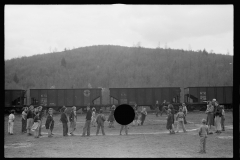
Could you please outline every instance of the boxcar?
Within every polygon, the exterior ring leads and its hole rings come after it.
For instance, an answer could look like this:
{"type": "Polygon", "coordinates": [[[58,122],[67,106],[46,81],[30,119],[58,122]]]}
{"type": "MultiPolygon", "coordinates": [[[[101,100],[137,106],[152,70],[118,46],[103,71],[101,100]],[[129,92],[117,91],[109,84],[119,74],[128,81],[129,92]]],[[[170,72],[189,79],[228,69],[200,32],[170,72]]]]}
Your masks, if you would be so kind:
{"type": "Polygon", "coordinates": [[[231,86],[218,86],[216,87],[192,87],[184,88],[184,100],[187,104],[189,110],[195,110],[193,109],[200,110],[206,110],[206,101],[210,101],[214,98],[221,104],[225,106],[226,109],[231,109],[232,107],[232,97],[233,87],[231,86]]]}
{"type": "Polygon", "coordinates": [[[57,111],[58,110],[63,106],[69,107],[76,106],[77,110],[81,108],[84,110],[89,103],[92,108],[93,106],[98,110],[100,106],[102,103],[102,99],[101,88],[82,88],[80,89],[30,89],[30,100],[32,105],[40,105],[44,107],[45,108],[50,108],[50,107],[57,111]]]}
{"type": "Polygon", "coordinates": [[[140,106],[148,106],[152,109],[154,109],[157,100],[160,105],[165,99],[168,102],[175,104],[179,103],[180,99],[180,91],[181,93],[180,87],[155,87],[153,88],[109,88],[110,92],[110,102],[111,106],[113,104],[117,105],[124,104],[134,105],[136,103],[140,106]]]}
{"type": "Polygon", "coordinates": [[[8,112],[13,109],[17,112],[21,111],[23,106],[24,106],[26,99],[25,95],[26,91],[25,90],[15,89],[10,90],[9,88],[9,90],[5,90],[5,112],[8,112]]]}

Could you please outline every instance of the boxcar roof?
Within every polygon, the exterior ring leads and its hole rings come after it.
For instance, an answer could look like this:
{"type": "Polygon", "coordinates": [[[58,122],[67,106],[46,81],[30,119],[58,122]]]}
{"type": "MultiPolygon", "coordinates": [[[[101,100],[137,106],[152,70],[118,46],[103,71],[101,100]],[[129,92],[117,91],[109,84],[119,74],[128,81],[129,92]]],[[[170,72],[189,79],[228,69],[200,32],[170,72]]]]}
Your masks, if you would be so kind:
{"type": "Polygon", "coordinates": [[[234,87],[232,86],[200,86],[196,87],[187,87],[183,89],[192,88],[214,88],[227,87],[234,87]]]}
{"type": "Polygon", "coordinates": [[[49,89],[29,89],[32,90],[83,90],[84,89],[84,90],[88,89],[89,90],[96,89],[103,90],[101,88],[81,88],[67,89],[51,89],[47,88],[49,89]]]}
{"type": "Polygon", "coordinates": [[[20,89],[5,89],[5,91],[24,91],[26,90],[20,89]]]}
{"type": "Polygon", "coordinates": [[[155,89],[160,88],[181,88],[179,87],[132,87],[130,88],[108,88],[111,89],[154,89],[157,88],[155,89]]]}

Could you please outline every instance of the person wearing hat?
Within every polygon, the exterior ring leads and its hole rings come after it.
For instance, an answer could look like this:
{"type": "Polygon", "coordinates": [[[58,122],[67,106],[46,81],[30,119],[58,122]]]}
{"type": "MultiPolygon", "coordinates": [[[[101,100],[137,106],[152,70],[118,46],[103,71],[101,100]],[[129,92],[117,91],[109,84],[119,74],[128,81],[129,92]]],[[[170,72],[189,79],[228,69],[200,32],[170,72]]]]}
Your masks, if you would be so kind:
{"type": "Polygon", "coordinates": [[[89,104],[87,107],[86,121],[84,126],[83,131],[82,137],[85,137],[86,130],[87,132],[87,136],[90,136],[90,132],[91,122],[92,113],[89,104]]]}
{"type": "Polygon", "coordinates": [[[66,113],[67,109],[64,105],[62,109],[61,117],[60,121],[62,122],[63,126],[63,136],[68,136],[68,119],[66,113]]]}
{"type": "Polygon", "coordinates": [[[34,112],[33,114],[34,106],[32,105],[30,105],[28,110],[27,117],[27,125],[26,129],[27,127],[27,132],[29,136],[32,135],[31,132],[31,128],[33,124],[34,112]]]}
{"type": "Polygon", "coordinates": [[[114,122],[115,118],[114,117],[115,106],[114,104],[111,108],[110,114],[108,118],[108,120],[110,123],[109,124],[109,128],[114,127],[112,128],[116,128],[114,126],[114,122]]]}
{"type": "Polygon", "coordinates": [[[95,127],[96,119],[96,110],[93,106],[92,110],[92,114],[91,121],[92,126],[95,127]]]}
{"type": "Polygon", "coordinates": [[[103,110],[101,109],[100,108],[98,116],[96,118],[97,128],[96,135],[98,135],[99,131],[99,130],[101,127],[102,135],[105,135],[104,128],[104,123],[106,119],[104,113],[103,115],[103,110]]]}
{"type": "Polygon", "coordinates": [[[76,123],[77,119],[76,108],[74,105],[72,108],[72,110],[69,116],[70,126],[71,130],[70,134],[73,136],[75,135],[73,133],[76,129],[76,123]]]}
{"type": "Polygon", "coordinates": [[[199,153],[206,153],[206,140],[207,136],[209,133],[209,129],[207,125],[206,124],[206,120],[204,119],[202,119],[202,124],[199,130],[200,142],[200,149],[199,153]]]}

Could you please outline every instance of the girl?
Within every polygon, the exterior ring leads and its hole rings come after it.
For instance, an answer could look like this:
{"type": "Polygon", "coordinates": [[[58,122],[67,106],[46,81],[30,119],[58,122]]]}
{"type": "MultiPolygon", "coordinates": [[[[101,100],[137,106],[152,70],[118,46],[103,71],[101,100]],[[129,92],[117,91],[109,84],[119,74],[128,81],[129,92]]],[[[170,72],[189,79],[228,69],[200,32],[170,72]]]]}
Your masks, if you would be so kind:
{"type": "Polygon", "coordinates": [[[15,117],[14,114],[14,110],[11,110],[11,112],[9,116],[8,125],[8,133],[11,135],[13,135],[13,129],[15,117]]]}
{"type": "Polygon", "coordinates": [[[37,138],[39,138],[39,131],[40,123],[39,112],[35,112],[34,123],[31,130],[36,132],[34,132],[34,137],[37,138]]]}
{"type": "Polygon", "coordinates": [[[93,106],[92,110],[92,114],[91,121],[93,127],[95,127],[96,119],[96,110],[93,106]]]}
{"type": "Polygon", "coordinates": [[[63,126],[63,136],[68,136],[68,119],[66,114],[67,108],[64,106],[63,105],[61,117],[60,121],[62,122],[63,126]]]}
{"type": "Polygon", "coordinates": [[[114,127],[112,128],[116,128],[114,126],[114,122],[115,118],[114,117],[115,105],[113,105],[111,109],[110,116],[109,114],[108,120],[110,123],[109,124],[109,128],[114,127]]]}
{"type": "Polygon", "coordinates": [[[77,116],[76,111],[76,107],[74,106],[73,105],[72,110],[69,117],[70,124],[70,128],[73,130],[69,133],[73,136],[74,136],[73,132],[75,131],[76,127],[77,116]]]}
{"type": "Polygon", "coordinates": [[[173,135],[175,132],[174,129],[175,131],[174,127],[175,129],[174,124],[174,116],[175,112],[174,108],[172,104],[169,104],[168,107],[171,111],[172,117],[172,131],[173,135]]]}
{"type": "Polygon", "coordinates": [[[48,137],[52,137],[53,134],[52,131],[54,127],[53,112],[52,108],[49,108],[48,113],[48,115],[46,121],[45,126],[48,131],[48,137]]]}
{"type": "Polygon", "coordinates": [[[221,123],[222,111],[220,107],[220,106],[216,100],[215,104],[216,106],[215,115],[216,129],[216,133],[221,133],[221,129],[222,131],[221,127],[221,123]]]}
{"type": "Polygon", "coordinates": [[[26,133],[27,131],[26,127],[27,121],[27,112],[28,108],[26,107],[24,107],[24,109],[22,113],[22,133],[26,133]]]}
{"type": "Polygon", "coordinates": [[[167,123],[166,127],[169,131],[169,134],[174,134],[173,130],[172,129],[173,118],[172,117],[171,109],[168,109],[167,114],[167,123]]]}
{"type": "Polygon", "coordinates": [[[187,132],[185,128],[184,121],[185,114],[183,112],[182,108],[180,108],[178,114],[177,112],[176,120],[178,123],[177,124],[177,128],[176,133],[180,132],[179,131],[179,125],[183,126],[182,127],[184,132],[187,132]]]}

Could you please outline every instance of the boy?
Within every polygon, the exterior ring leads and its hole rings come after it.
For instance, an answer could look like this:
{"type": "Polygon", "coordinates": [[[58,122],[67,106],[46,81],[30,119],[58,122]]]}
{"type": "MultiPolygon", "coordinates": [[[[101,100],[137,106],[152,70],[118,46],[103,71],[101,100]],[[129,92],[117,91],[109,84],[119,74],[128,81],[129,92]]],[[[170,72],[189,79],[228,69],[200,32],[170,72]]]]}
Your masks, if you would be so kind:
{"type": "Polygon", "coordinates": [[[45,126],[48,131],[48,137],[52,137],[53,134],[52,131],[54,127],[53,112],[52,108],[49,108],[48,113],[48,115],[46,121],[45,126]]]}
{"type": "Polygon", "coordinates": [[[11,110],[11,112],[9,116],[8,125],[8,134],[13,135],[13,129],[15,117],[14,114],[14,110],[11,110]]]}
{"type": "Polygon", "coordinates": [[[68,119],[66,114],[67,108],[64,106],[63,105],[61,117],[60,121],[62,122],[63,126],[63,136],[68,136],[68,119]]]}
{"type": "Polygon", "coordinates": [[[123,129],[124,127],[125,129],[125,134],[128,135],[128,126],[126,125],[121,125],[120,134],[121,136],[122,134],[121,133],[123,129]]]}
{"type": "Polygon", "coordinates": [[[39,131],[40,123],[39,112],[35,111],[34,123],[32,127],[32,131],[36,131],[34,133],[34,137],[37,138],[39,138],[39,131]]]}
{"type": "Polygon", "coordinates": [[[32,135],[30,129],[31,131],[31,128],[33,124],[33,120],[34,116],[33,111],[34,107],[31,105],[29,108],[27,115],[27,132],[30,137],[32,135]]]}
{"type": "Polygon", "coordinates": [[[181,125],[184,132],[187,132],[185,128],[184,121],[185,114],[183,112],[182,108],[180,108],[178,114],[177,112],[176,120],[178,123],[177,124],[177,128],[176,133],[180,132],[179,131],[179,125],[181,125]]]}
{"type": "Polygon", "coordinates": [[[99,113],[96,119],[97,125],[97,130],[96,135],[98,135],[99,131],[100,127],[101,128],[103,136],[104,134],[105,136],[104,127],[104,122],[106,119],[104,114],[103,113],[102,109],[100,109],[99,113]]]}
{"type": "Polygon", "coordinates": [[[70,127],[72,131],[69,133],[73,136],[74,136],[73,132],[75,131],[76,127],[77,116],[76,111],[76,107],[74,106],[73,105],[72,110],[69,117],[70,125],[70,127]]]}
{"type": "Polygon", "coordinates": [[[206,124],[206,120],[204,119],[202,119],[202,125],[199,130],[200,142],[200,151],[197,153],[206,153],[206,141],[207,135],[209,131],[208,126],[206,124]]]}
{"type": "Polygon", "coordinates": [[[82,137],[85,137],[86,130],[87,132],[87,136],[90,136],[90,129],[91,121],[92,113],[90,109],[90,107],[88,104],[87,108],[86,121],[84,126],[83,131],[82,137]]]}
{"type": "Polygon", "coordinates": [[[225,115],[224,106],[223,105],[219,106],[221,107],[222,111],[221,123],[222,131],[225,131],[224,120],[225,122],[225,115]]]}

